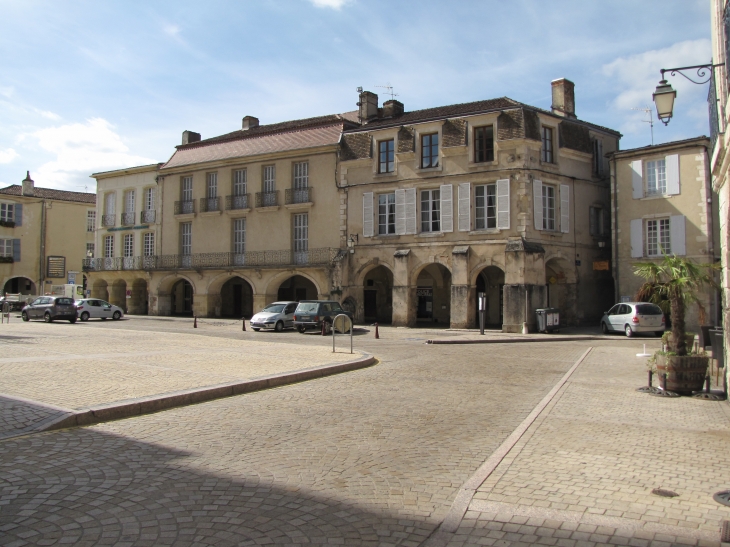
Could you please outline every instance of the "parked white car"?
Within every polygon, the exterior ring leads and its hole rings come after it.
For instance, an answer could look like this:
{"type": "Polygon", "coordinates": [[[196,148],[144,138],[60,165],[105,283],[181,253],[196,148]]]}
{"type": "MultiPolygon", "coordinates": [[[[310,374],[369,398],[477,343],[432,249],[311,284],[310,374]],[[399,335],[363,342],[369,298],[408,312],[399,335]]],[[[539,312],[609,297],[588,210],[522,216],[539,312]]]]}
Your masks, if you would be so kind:
{"type": "Polygon", "coordinates": [[[627,302],[614,305],[609,311],[605,313],[601,320],[601,329],[604,334],[611,332],[624,332],[627,337],[632,337],[634,334],[647,332],[654,333],[658,336],[662,335],[665,329],[666,324],[664,315],[661,309],[657,305],[649,303],[633,302],[627,302]]]}
{"type": "Polygon", "coordinates": [[[269,328],[280,332],[285,328],[293,328],[293,316],[298,304],[297,302],[287,301],[280,301],[269,304],[260,312],[254,315],[250,321],[251,328],[255,331],[269,328]]]}
{"type": "Polygon", "coordinates": [[[86,321],[91,318],[99,318],[103,320],[110,318],[114,320],[118,320],[122,318],[124,314],[122,308],[99,299],[82,299],[75,302],[77,309],[77,317],[82,321],[86,321]]]}

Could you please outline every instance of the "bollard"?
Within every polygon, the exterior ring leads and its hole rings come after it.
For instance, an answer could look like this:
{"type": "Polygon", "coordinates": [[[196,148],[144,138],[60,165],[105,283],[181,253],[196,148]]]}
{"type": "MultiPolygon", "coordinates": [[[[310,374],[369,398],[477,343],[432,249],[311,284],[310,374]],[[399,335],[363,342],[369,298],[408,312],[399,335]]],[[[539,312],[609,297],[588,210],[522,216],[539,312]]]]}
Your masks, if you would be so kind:
{"type": "Polygon", "coordinates": [[[326,333],[325,328],[325,322],[323,319],[322,323],[321,334],[323,336],[325,336],[326,333]]]}
{"type": "Polygon", "coordinates": [[[666,391],[666,385],[667,375],[668,374],[664,373],[662,375],[662,390],[665,391],[666,391]]]}
{"type": "Polygon", "coordinates": [[[707,393],[709,394],[711,390],[710,389],[711,378],[708,374],[705,379],[705,393],[707,393]]]}
{"type": "Polygon", "coordinates": [[[194,316],[194,323],[193,327],[196,328],[198,328],[197,323],[197,316],[194,316]]]}
{"type": "Polygon", "coordinates": [[[376,321],[375,326],[375,339],[379,339],[380,338],[379,335],[378,324],[376,321]]]}
{"type": "Polygon", "coordinates": [[[648,387],[650,388],[652,387],[653,379],[653,374],[652,370],[649,370],[648,373],[648,387]]]}
{"type": "Polygon", "coordinates": [[[246,332],[246,320],[244,316],[242,319],[242,331],[246,332]]]}

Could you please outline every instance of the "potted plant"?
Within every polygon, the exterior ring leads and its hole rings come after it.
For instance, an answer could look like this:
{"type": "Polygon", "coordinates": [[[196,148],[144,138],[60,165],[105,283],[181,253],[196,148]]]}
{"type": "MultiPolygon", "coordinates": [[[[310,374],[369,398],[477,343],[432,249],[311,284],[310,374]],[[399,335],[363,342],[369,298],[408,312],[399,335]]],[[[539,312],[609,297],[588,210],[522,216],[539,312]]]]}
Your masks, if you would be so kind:
{"type": "Polygon", "coordinates": [[[700,391],[705,380],[709,359],[702,348],[692,355],[692,343],[688,341],[688,334],[685,327],[685,313],[687,306],[694,302],[699,304],[697,293],[706,286],[715,285],[710,272],[717,268],[716,264],[698,264],[689,259],[672,255],[665,255],[661,261],[640,263],[636,264],[634,273],[645,280],[636,296],[637,300],[652,302],[669,311],[671,326],[671,335],[666,338],[667,346],[665,351],[655,352],[657,373],[666,375],[666,390],[688,395],[693,391],[700,391]]]}

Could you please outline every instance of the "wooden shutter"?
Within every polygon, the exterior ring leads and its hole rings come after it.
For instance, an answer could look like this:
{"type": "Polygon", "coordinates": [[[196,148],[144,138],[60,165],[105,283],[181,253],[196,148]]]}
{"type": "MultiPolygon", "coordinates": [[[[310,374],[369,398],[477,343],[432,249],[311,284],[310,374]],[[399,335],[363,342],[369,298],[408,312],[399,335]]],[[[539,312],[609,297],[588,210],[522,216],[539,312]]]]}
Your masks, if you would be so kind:
{"type": "Polygon", "coordinates": [[[633,199],[639,199],[644,197],[642,162],[642,160],[636,160],[630,163],[630,167],[632,175],[632,181],[633,199]]]}
{"type": "Polygon", "coordinates": [[[667,195],[676,195],[680,193],[679,161],[679,157],[676,153],[672,155],[666,156],[665,160],[666,176],[666,191],[667,195]]]}
{"type": "Polygon", "coordinates": [[[510,229],[510,179],[501,179],[496,181],[496,198],[497,212],[496,225],[498,229],[510,229]]]}
{"type": "Polygon", "coordinates": [[[453,232],[453,186],[450,184],[440,186],[440,210],[441,232],[453,232]]]}
{"type": "Polygon", "coordinates": [[[470,231],[470,204],[471,188],[470,183],[459,183],[458,188],[458,231],[470,231]]]}
{"type": "Polygon", "coordinates": [[[405,190],[401,189],[397,189],[395,192],[395,215],[396,235],[402,235],[406,234],[405,207],[405,190]]]}
{"type": "Polygon", "coordinates": [[[18,227],[22,226],[22,208],[23,208],[22,204],[18,203],[16,204],[15,205],[15,223],[16,227],[18,227]]]}
{"type": "Polygon", "coordinates": [[[533,195],[534,222],[534,226],[536,230],[543,230],[543,214],[542,191],[542,182],[539,180],[533,180],[533,195]]]}
{"type": "Polygon", "coordinates": [[[416,188],[405,189],[405,218],[406,234],[417,234],[416,199],[416,188]]]}
{"type": "Polygon", "coordinates": [[[19,239],[13,239],[12,242],[13,261],[18,263],[21,259],[21,240],[19,239]]]}
{"type": "Polygon", "coordinates": [[[670,234],[671,250],[672,254],[681,256],[686,255],[685,224],[685,216],[682,215],[670,216],[670,234]]]}
{"type": "Polygon", "coordinates": [[[373,199],[373,192],[365,192],[363,195],[363,237],[372,237],[374,233],[374,222],[373,199]]]}
{"type": "Polygon", "coordinates": [[[630,225],[631,256],[633,258],[639,258],[643,257],[643,219],[632,219],[630,225]]]}
{"type": "Polygon", "coordinates": [[[570,187],[567,185],[560,185],[560,204],[561,221],[560,228],[562,233],[569,233],[570,220],[570,187]]]}

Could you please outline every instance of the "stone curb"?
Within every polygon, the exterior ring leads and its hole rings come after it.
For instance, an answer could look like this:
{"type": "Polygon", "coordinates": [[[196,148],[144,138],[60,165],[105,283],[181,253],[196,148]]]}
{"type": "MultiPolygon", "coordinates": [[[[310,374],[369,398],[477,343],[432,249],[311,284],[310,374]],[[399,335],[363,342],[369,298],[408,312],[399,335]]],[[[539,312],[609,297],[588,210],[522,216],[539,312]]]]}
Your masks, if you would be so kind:
{"type": "Polygon", "coordinates": [[[27,430],[3,439],[40,432],[90,425],[137,416],[243,394],[306,381],[368,367],[376,363],[377,359],[371,354],[360,352],[361,357],[341,363],[316,367],[259,378],[179,391],[161,395],[157,395],[92,407],[67,413],[52,420],[46,420],[38,427],[34,427],[32,431],[27,430]]]}
{"type": "Polygon", "coordinates": [[[635,341],[639,339],[635,338],[620,338],[604,336],[579,335],[573,336],[553,336],[545,335],[544,337],[518,338],[496,338],[474,339],[440,340],[430,339],[425,343],[432,344],[494,344],[534,342],[544,342],[591,341],[596,340],[603,341],[607,340],[622,341],[635,341]]]}

